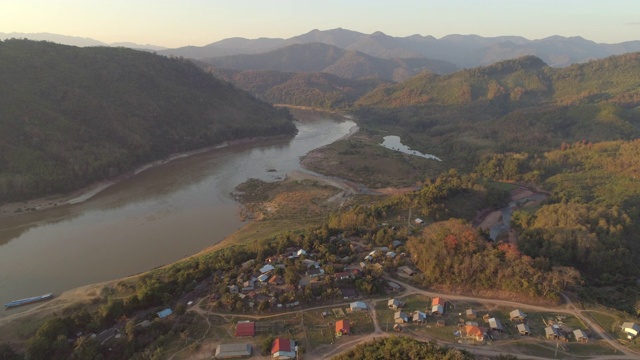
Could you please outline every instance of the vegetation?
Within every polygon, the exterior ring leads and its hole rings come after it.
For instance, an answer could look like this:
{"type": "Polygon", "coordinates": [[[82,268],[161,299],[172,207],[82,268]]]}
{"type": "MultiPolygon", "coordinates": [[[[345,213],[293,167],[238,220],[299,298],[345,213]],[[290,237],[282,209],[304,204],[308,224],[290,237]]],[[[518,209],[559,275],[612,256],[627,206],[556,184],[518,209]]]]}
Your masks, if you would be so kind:
{"type": "Polygon", "coordinates": [[[150,53],[121,48],[78,48],[51,43],[22,40],[7,40],[0,43],[0,80],[4,85],[0,91],[0,203],[74,190],[96,181],[122,174],[144,163],[163,158],[173,153],[197,149],[229,140],[247,137],[295,133],[295,127],[286,110],[278,110],[208,75],[187,60],[162,57],[150,53]]]}
{"type": "Polygon", "coordinates": [[[442,359],[455,360],[467,360],[474,359],[473,355],[466,351],[447,347],[438,346],[436,342],[423,342],[410,338],[393,336],[376,340],[359,345],[343,354],[334,357],[333,360],[346,360],[350,359],[354,360],[367,359],[403,360],[407,359],[411,360],[430,359],[438,360],[442,359]]]}
{"type": "Polygon", "coordinates": [[[286,72],[249,70],[243,71],[237,70],[221,69],[204,65],[206,71],[221,79],[228,81],[240,88],[249,92],[259,98],[274,104],[284,104],[326,109],[349,108],[360,97],[387,82],[377,79],[350,80],[326,73],[290,73],[286,72]]]}
{"type": "Polygon", "coordinates": [[[394,81],[403,81],[425,69],[440,74],[456,71],[456,66],[445,61],[423,58],[399,59],[401,58],[389,59],[378,58],[356,51],[343,49],[333,46],[320,43],[308,43],[306,44],[295,44],[260,54],[246,54],[225,56],[201,60],[218,68],[244,70],[265,70],[295,72],[322,72],[353,80],[357,79],[376,78],[394,81]]]}

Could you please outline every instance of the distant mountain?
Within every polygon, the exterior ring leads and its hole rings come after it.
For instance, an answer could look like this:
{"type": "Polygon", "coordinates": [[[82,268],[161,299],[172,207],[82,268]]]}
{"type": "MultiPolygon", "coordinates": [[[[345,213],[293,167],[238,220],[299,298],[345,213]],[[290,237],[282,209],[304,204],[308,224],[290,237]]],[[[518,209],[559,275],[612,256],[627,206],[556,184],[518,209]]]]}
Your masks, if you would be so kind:
{"type": "Polygon", "coordinates": [[[287,111],[278,109],[233,86],[206,73],[189,61],[123,48],[66,46],[42,41],[6,40],[0,43],[0,153],[0,203],[74,190],[95,181],[119,175],[144,163],[162,158],[172,153],[192,150],[239,138],[296,133],[296,129],[287,111]]]}
{"type": "Polygon", "coordinates": [[[563,105],[596,102],[611,102],[627,107],[635,107],[640,105],[640,53],[630,53],[558,69],[549,67],[539,58],[532,56],[526,56],[516,59],[499,62],[489,66],[463,70],[449,75],[439,76],[432,74],[421,74],[403,83],[378,89],[359,100],[357,104],[365,106],[396,107],[427,104],[449,105],[462,104],[478,101],[509,102],[521,106],[531,104],[539,105],[546,104],[563,105]]]}
{"type": "Polygon", "coordinates": [[[403,59],[382,59],[351,50],[346,50],[333,46],[320,43],[309,43],[307,44],[297,44],[264,53],[252,55],[247,54],[227,56],[201,60],[215,67],[240,70],[267,70],[287,72],[323,72],[348,79],[356,79],[377,78],[396,81],[403,81],[423,71],[428,71],[440,74],[449,73],[456,70],[455,65],[442,61],[423,58],[403,59]]]}
{"type": "Polygon", "coordinates": [[[0,40],[13,39],[25,39],[41,41],[47,41],[65,45],[69,45],[82,47],[95,46],[102,46],[125,47],[135,49],[156,51],[166,49],[165,47],[147,44],[143,45],[130,42],[118,42],[109,44],[94,39],[82,37],[70,36],[47,33],[21,33],[13,32],[11,33],[0,33],[0,40]]]}
{"type": "Polygon", "coordinates": [[[373,56],[387,59],[423,57],[451,62],[461,68],[470,68],[490,64],[498,61],[531,55],[539,57],[552,67],[562,67],[595,59],[631,52],[640,51],[640,41],[633,41],[616,44],[601,44],[578,37],[553,36],[537,40],[530,40],[517,36],[483,37],[476,35],[448,35],[439,39],[431,36],[414,35],[406,37],[393,37],[380,32],[366,34],[339,28],[325,31],[317,30],[287,39],[270,39],[264,38],[253,40],[239,38],[227,39],[201,47],[187,47],[160,51],[161,54],[200,59],[241,54],[254,54],[266,52],[294,44],[321,43],[338,47],[342,49],[358,51],[373,56]]]}
{"type": "Polygon", "coordinates": [[[219,69],[205,65],[205,70],[219,78],[230,82],[238,87],[251,93],[259,98],[275,104],[283,104],[333,109],[350,107],[359,98],[382,84],[390,84],[378,79],[356,80],[346,79],[325,73],[292,73],[272,71],[259,71],[249,70],[245,71],[224,69],[219,69]]]}

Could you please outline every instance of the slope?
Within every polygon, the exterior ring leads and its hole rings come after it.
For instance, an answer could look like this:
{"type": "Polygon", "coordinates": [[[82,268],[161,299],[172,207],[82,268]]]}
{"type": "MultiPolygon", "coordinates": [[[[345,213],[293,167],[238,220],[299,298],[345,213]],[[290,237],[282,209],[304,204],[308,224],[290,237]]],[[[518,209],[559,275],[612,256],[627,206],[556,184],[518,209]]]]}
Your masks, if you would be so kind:
{"type": "Polygon", "coordinates": [[[0,43],[0,176],[0,202],[18,200],[76,189],[98,180],[118,175],[146,162],[162,158],[171,153],[190,150],[237,138],[294,133],[295,128],[289,115],[205,73],[190,62],[123,48],[79,48],[48,43],[23,40],[8,40],[0,43]]]}

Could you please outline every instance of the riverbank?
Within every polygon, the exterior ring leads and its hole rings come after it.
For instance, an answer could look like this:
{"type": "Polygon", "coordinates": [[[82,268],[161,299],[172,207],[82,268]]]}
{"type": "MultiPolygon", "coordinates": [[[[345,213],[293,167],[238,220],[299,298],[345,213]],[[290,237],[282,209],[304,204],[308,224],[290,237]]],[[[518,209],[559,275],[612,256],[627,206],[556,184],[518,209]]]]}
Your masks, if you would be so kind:
{"type": "Polygon", "coordinates": [[[172,154],[169,157],[144,164],[135,169],[107,180],[97,182],[86,187],[71,192],[66,194],[56,194],[38,198],[23,201],[4,204],[0,206],[0,219],[8,217],[21,215],[27,213],[78,204],[89,200],[103,191],[114,185],[138,175],[150,169],[167,164],[173,161],[208,152],[236,145],[247,144],[254,142],[265,140],[282,138],[287,136],[281,135],[268,137],[255,137],[226,141],[219,144],[195,150],[172,154]]]}

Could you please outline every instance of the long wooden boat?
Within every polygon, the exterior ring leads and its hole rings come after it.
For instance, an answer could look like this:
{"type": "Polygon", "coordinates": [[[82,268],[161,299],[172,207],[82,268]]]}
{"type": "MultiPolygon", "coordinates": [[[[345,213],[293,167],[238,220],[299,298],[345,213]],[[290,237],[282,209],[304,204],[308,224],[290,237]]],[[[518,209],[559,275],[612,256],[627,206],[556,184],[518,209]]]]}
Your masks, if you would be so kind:
{"type": "Polygon", "coordinates": [[[47,300],[53,298],[53,293],[50,293],[39,296],[33,297],[17,300],[12,301],[8,303],[4,304],[5,308],[8,309],[14,307],[25,305],[41,301],[47,300]]]}

